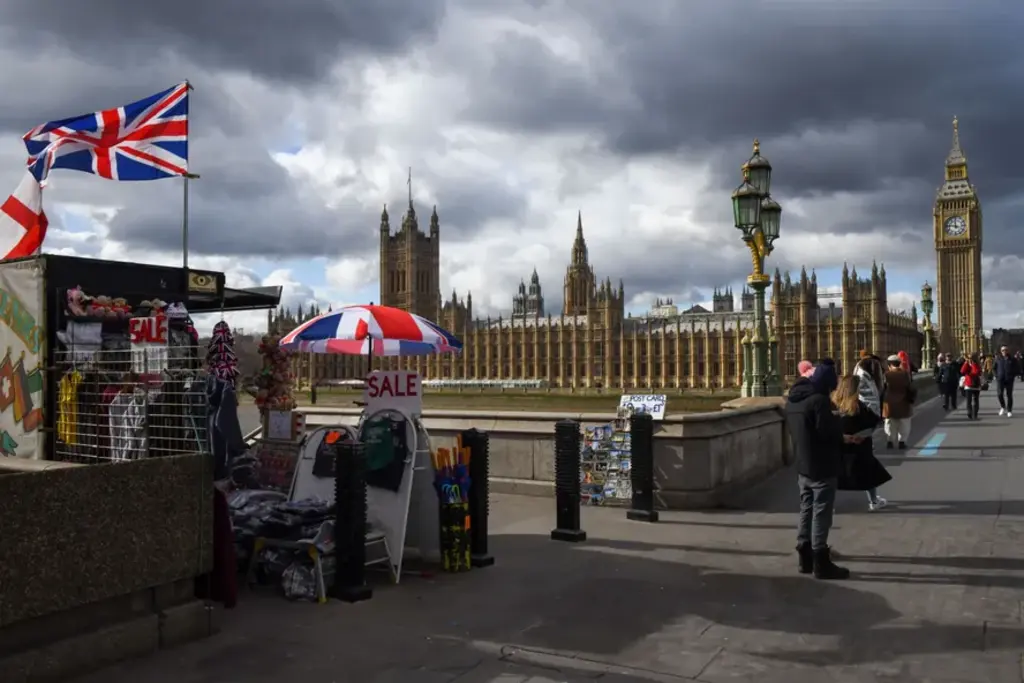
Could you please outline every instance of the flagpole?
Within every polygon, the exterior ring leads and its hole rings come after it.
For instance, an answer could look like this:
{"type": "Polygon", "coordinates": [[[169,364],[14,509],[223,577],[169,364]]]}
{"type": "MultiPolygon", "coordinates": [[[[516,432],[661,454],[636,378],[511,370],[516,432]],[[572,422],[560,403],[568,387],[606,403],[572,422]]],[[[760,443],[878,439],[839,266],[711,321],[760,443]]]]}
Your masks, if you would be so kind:
{"type": "MultiPolygon", "coordinates": [[[[183,251],[182,256],[183,267],[187,272],[188,267],[189,243],[189,227],[188,223],[189,209],[189,181],[201,177],[197,174],[186,172],[183,176],[183,204],[182,227],[182,247],[183,251]]],[[[186,82],[190,94],[194,89],[190,83],[186,82]]],[[[189,119],[191,119],[191,102],[189,102],[189,119]]]]}

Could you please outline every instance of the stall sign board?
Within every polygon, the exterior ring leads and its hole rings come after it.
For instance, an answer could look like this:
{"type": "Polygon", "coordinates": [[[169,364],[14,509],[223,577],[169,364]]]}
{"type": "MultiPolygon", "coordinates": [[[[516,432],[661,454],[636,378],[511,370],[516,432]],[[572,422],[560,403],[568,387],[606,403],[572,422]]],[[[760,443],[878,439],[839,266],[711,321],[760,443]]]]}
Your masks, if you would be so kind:
{"type": "Polygon", "coordinates": [[[422,412],[422,388],[421,379],[417,372],[401,370],[397,371],[374,371],[367,375],[363,397],[366,414],[371,415],[381,410],[397,410],[409,416],[419,416],[422,412]]]}
{"type": "Polygon", "coordinates": [[[142,375],[157,375],[168,369],[169,363],[169,330],[167,316],[159,316],[141,317],[129,319],[130,346],[133,372],[142,375]]]}
{"type": "Polygon", "coordinates": [[[259,446],[257,450],[258,473],[257,480],[261,489],[278,491],[289,495],[294,480],[300,449],[298,443],[264,441],[259,446]]]}
{"type": "Polygon", "coordinates": [[[265,431],[265,438],[273,440],[279,440],[288,441],[292,440],[295,436],[294,428],[295,424],[294,416],[292,411],[285,411],[271,410],[267,412],[265,431]]]}
{"type": "Polygon", "coordinates": [[[666,406],[666,395],[624,395],[620,397],[619,413],[627,418],[633,414],[644,413],[650,414],[655,421],[660,421],[664,419],[666,406]]]}
{"type": "Polygon", "coordinates": [[[43,276],[37,261],[0,263],[0,455],[36,459],[44,458],[42,426],[43,382],[43,370],[40,365],[44,335],[42,324],[43,276]]]}

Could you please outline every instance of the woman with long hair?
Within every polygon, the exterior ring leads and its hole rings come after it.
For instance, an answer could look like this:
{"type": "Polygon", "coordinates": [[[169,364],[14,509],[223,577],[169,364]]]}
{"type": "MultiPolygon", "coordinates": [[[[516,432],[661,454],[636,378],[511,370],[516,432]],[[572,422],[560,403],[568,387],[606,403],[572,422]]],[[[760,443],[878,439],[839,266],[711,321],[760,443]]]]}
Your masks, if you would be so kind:
{"type": "Polygon", "coordinates": [[[839,418],[844,438],[842,454],[842,469],[838,484],[839,490],[866,491],[869,499],[869,509],[873,511],[882,509],[887,502],[877,495],[877,488],[892,478],[874,455],[872,436],[881,419],[879,415],[871,410],[860,398],[860,386],[862,379],[856,376],[847,376],[841,379],[831,398],[839,418]]]}

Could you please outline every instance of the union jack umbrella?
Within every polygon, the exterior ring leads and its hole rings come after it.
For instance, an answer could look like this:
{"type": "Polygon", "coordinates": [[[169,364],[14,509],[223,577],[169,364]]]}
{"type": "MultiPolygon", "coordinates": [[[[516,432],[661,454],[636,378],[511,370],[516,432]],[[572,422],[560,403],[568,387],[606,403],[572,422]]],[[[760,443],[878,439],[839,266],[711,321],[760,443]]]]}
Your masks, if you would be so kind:
{"type": "Polygon", "coordinates": [[[356,305],[323,314],[300,325],[281,339],[280,346],[292,350],[323,353],[376,356],[398,356],[427,355],[446,352],[457,353],[462,350],[462,342],[449,332],[419,316],[391,307],[375,305],[356,305]]]}

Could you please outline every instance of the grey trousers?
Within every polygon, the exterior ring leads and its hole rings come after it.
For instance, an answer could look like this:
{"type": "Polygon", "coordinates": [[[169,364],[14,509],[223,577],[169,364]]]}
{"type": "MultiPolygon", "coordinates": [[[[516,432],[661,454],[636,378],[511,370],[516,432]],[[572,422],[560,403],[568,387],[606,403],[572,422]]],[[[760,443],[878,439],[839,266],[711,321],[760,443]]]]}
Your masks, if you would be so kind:
{"type": "Polygon", "coordinates": [[[837,478],[813,480],[799,474],[798,483],[800,495],[800,506],[797,539],[798,545],[809,543],[814,551],[828,548],[828,536],[832,524],[834,505],[837,488],[837,478]]]}

